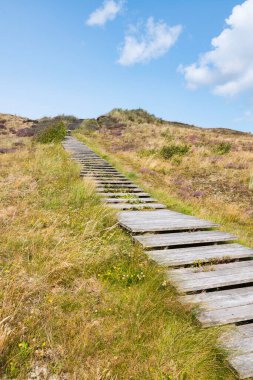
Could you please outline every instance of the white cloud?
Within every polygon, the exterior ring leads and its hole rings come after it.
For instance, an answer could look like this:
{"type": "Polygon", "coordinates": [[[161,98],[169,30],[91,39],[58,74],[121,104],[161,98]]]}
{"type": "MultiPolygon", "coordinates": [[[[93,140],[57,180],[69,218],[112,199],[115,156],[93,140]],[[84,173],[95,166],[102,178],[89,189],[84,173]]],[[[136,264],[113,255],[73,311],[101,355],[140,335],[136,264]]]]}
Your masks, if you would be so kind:
{"type": "Polygon", "coordinates": [[[235,95],[239,93],[253,88],[253,0],[247,0],[240,5],[234,7],[230,16],[225,21],[227,25],[220,35],[212,40],[212,49],[200,56],[197,62],[187,66],[180,66],[179,70],[184,74],[188,87],[194,89],[204,85],[208,85],[212,87],[213,91],[218,95],[231,96],[235,95]]]}
{"type": "Polygon", "coordinates": [[[92,26],[96,25],[101,26],[102,26],[108,21],[115,19],[118,14],[122,9],[123,7],[124,1],[106,0],[101,7],[92,12],[86,22],[87,25],[92,26]]]}
{"type": "Polygon", "coordinates": [[[128,32],[125,38],[123,47],[121,48],[120,57],[118,61],[119,64],[127,66],[128,65],[132,65],[138,63],[144,63],[159,57],[163,55],[174,45],[178,38],[182,30],[182,26],[179,25],[171,27],[162,21],[156,23],[151,16],[147,21],[144,33],[139,33],[137,28],[132,28],[132,30],[128,32]]]}

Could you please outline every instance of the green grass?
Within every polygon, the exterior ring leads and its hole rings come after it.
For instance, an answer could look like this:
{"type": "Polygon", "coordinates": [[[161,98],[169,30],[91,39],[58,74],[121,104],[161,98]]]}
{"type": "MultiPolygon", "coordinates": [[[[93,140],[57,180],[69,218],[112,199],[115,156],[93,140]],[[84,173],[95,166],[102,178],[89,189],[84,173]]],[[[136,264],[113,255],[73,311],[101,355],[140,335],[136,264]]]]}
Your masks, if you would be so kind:
{"type": "Polygon", "coordinates": [[[66,379],[139,380],[214,380],[235,379],[224,358],[224,353],[217,348],[217,339],[223,329],[203,329],[199,327],[193,315],[178,302],[177,294],[165,279],[164,271],[148,260],[140,247],[133,244],[129,236],[118,227],[115,212],[101,203],[100,199],[95,193],[93,184],[80,179],[78,166],[69,160],[62,148],[56,144],[34,146],[21,151],[18,157],[14,154],[7,154],[2,158],[1,173],[1,256],[0,298],[3,306],[0,313],[0,326],[1,378],[27,379],[36,366],[47,371],[47,375],[66,375],[66,379]]]}

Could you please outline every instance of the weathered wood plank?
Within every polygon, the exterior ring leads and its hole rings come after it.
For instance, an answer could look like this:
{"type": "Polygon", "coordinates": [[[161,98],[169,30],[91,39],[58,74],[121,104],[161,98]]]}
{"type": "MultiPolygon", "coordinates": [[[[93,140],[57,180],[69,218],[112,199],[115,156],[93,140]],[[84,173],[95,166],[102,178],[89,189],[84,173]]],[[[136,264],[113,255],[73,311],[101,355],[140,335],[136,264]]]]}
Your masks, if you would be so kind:
{"type": "Polygon", "coordinates": [[[221,347],[225,348],[225,349],[230,351],[230,357],[237,355],[247,354],[248,353],[253,352],[253,323],[243,325],[235,326],[224,332],[220,338],[220,343],[221,347]]]}
{"type": "Polygon", "coordinates": [[[98,189],[99,188],[103,188],[102,187],[106,189],[119,189],[121,190],[122,188],[127,189],[136,189],[140,190],[139,189],[136,185],[132,184],[124,184],[126,183],[119,184],[115,184],[112,183],[108,184],[104,184],[106,186],[102,186],[103,184],[97,184],[98,189]]]}
{"type": "Polygon", "coordinates": [[[134,198],[130,197],[132,198],[105,198],[104,200],[105,202],[110,204],[119,203],[139,203],[137,202],[145,203],[149,203],[158,202],[155,199],[151,198],[134,198]]]}
{"type": "Polygon", "coordinates": [[[97,174],[91,171],[86,171],[88,172],[82,172],[82,175],[89,175],[94,177],[94,179],[98,179],[115,180],[120,179],[123,177],[116,175],[118,174],[112,173],[101,173],[97,174]]]}
{"type": "Polygon", "coordinates": [[[119,221],[122,226],[133,233],[150,232],[172,231],[181,230],[185,230],[204,229],[211,228],[217,226],[217,224],[200,219],[190,216],[167,210],[161,212],[157,211],[146,213],[148,212],[123,213],[119,214],[119,221]]]}
{"type": "MultiPolygon", "coordinates": [[[[197,295],[185,296],[181,297],[181,301],[184,303],[196,303],[200,305],[200,309],[197,316],[201,323],[205,326],[220,325],[251,320],[253,315],[253,286],[244,288],[233,289],[210,293],[205,293],[197,295]]],[[[253,327],[251,327],[251,331],[248,330],[253,345],[253,327]]],[[[237,337],[233,337],[238,341],[242,341],[242,337],[237,337]]],[[[245,330],[243,327],[241,336],[245,330]]],[[[245,336],[248,336],[246,332],[245,336]]]]}
{"type": "Polygon", "coordinates": [[[224,264],[229,268],[219,268],[219,266],[223,264],[212,266],[211,270],[206,272],[184,273],[180,273],[181,269],[176,270],[168,271],[168,277],[173,284],[182,292],[188,292],[201,291],[209,289],[213,289],[244,284],[250,284],[253,280],[253,261],[248,261],[246,262],[235,263],[229,264],[224,264]],[[233,267],[230,265],[234,264],[233,267]]]}
{"type": "Polygon", "coordinates": [[[111,197],[109,198],[116,197],[133,197],[133,199],[144,198],[144,199],[151,196],[147,193],[143,192],[138,193],[126,192],[127,193],[121,192],[106,192],[102,193],[101,191],[100,195],[106,197],[111,197]]]}
{"type": "Polygon", "coordinates": [[[135,186],[132,182],[126,179],[106,179],[108,180],[100,179],[96,179],[96,182],[99,184],[108,185],[106,184],[111,185],[111,184],[114,185],[119,185],[117,184],[122,185],[122,184],[125,185],[133,185],[135,186]]]}
{"type": "Polygon", "coordinates": [[[229,361],[232,367],[235,368],[235,369],[239,375],[240,379],[248,379],[252,377],[253,377],[253,352],[241,355],[235,356],[234,356],[229,359],[229,361]]]}
{"type": "Polygon", "coordinates": [[[224,271],[228,271],[229,273],[230,269],[232,269],[239,268],[237,269],[241,270],[245,268],[251,268],[252,264],[253,264],[253,260],[248,260],[246,261],[242,261],[234,263],[235,262],[229,263],[222,263],[214,265],[207,265],[198,267],[194,267],[175,269],[171,269],[170,272],[172,276],[181,276],[183,279],[187,274],[187,277],[191,275],[194,279],[196,275],[196,273],[200,276],[205,276],[211,274],[215,271],[216,272],[220,272],[224,273],[224,271]]]}
{"type": "Polygon", "coordinates": [[[162,209],[166,207],[166,206],[163,205],[158,203],[145,203],[127,204],[128,203],[124,204],[123,203],[121,204],[113,204],[112,207],[118,209],[123,209],[121,210],[128,209],[142,209],[146,208],[155,209],[162,209]]]}
{"type": "Polygon", "coordinates": [[[135,194],[142,193],[143,191],[143,190],[137,187],[126,188],[122,187],[105,187],[99,186],[95,188],[98,193],[103,193],[103,194],[108,191],[108,193],[110,193],[114,192],[116,195],[119,191],[119,193],[123,193],[125,191],[126,194],[130,192],[128,191],[131,191],[131,193],[137,193],[135,194]]]}
{"type": "Polygon", "coordinates": [[[87,169],[81,169],[81,172],[84,173],[93,173],[95,175],[103,175],[101,174],[105,175],[108,174],[108,175],[112,174],[113,175],[121,175],[117,173],[119,172],[117,172],[112,170],[103,170],[97,169],[99,170],[87,169]]]}
{"type": "Polygon", "coordinates": [[[198,304],[201,310],[213,310],[231,307],[243,305],[247,305],[253,303],[253,287],[251,286],[249,287],[245,287],[233,289],[216,291],[214,292],[204,292],[199,294],[195,294],[191,295],[181,296],[180,299],[182,303],[191,304],[198,304]]]}
{"type": "MultiPolygon", "coordinates": [[[[234,307],[223,308],[210,311],[202,311],[197,314],[197,317],[204,327],[208,327],[218,325],[222,325],[234,323],[239,322],[252,320],[253,312],[253,302],[252,304],[236,306],[234,307]]],[[[253,341],[252,337],[250,341],[253,341]]]]}
{"type": "Polygon", "coordinates": [[[134,236],[134,239],[140,243],[146,248],[152,248],[180,246],[198,244],[210,243],[230,241],[234,240],[235,236],[231,234],[218,231],[201,231],[197,232],[191,232],[175,233],[151,235],[138,236],[134,236]]]}
{"type": "Polygon", "coordinates": [[[232,260],[253,257],[253,250],[242,246],[238,244],[224,244],[218,245],[185,248],[164,250],[158,250],[148,251],[148,255],[155,261],[162,265],[171,266],[181,266],[193,264],[199,264],[208,262],[212,261],[217,263],[223,260],[232,260]]]}

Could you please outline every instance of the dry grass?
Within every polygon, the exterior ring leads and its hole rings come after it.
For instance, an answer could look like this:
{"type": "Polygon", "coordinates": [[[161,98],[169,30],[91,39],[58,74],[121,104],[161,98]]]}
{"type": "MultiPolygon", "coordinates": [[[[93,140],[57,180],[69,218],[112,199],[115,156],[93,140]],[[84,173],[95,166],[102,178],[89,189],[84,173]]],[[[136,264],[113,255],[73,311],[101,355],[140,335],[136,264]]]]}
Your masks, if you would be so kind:
{"type": "Polygon", "coordinates": [[[125,380],[172,380],[231,380],[235,378],[224,362],[222,352],[216,348],[216,339],[222,333],[220,329],[202,329],[198,327],[192,315],[178,303],[176,294],[164,280],[164,272],[148,260],[139,247],[133,245],[130,238],[116,225],[115,212],[102,204],[94,192],[93,184],[80,180],[77,166],[69,160],[60,146],[29,147],[16,154],[9,153],[1,156],[1,262],[0,295],[1,302],[0,323],[1,378],[28,379],[125,380]]]}
{"type": "Polygon", "coordinates": [[[183,126],[171,123],[151,122],[140,122],[139,117],[134,121],[134,112],[132,112],[130,121],[128,113],[117,110],[109,114],[116,120],[119,125],[124,124],[124,127],[103,126],[97,131],[88,133],[84,130],[79,130],[79,138],[84,140],[103,154],[123,171],[148,190],[161,201],[165,202],[169,207],[192,214],[211,219],[224,225],[225,229],[237,234],[243,242],[253,247],[253,205],[252,182],[253,156],[253,136],[249,134],[237,133],[227,130],[207,130],[191,126],[183,126]],[[169,147],[169,152],[179,150],[170,158],[164,160],[163,147],[169,147]],[[187,152],[179,153],[185,145],[189,148],[187,152]]]}

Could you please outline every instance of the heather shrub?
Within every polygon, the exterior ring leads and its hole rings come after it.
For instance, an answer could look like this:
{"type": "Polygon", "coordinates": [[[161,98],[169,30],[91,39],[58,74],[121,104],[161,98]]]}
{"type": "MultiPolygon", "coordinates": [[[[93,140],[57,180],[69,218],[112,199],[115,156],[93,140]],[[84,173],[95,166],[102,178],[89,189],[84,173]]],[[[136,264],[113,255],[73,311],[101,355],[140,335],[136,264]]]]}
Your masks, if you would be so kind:
{"type": "Polygon", "coordinates": [[[59,122],[51,125],[40,131],[36,137],[37,142],[45,144],[53,142],[61,142],[64,138],[66,135],[66,128],[64,123],[63,122],[59,122]]]}
{"type": "Polygon", "coordinates": [[[172,144],[164,146],[163,146],[160,152],[160,155],[165,159],[169,159],[175,155],[177,155],[181,156],[187,154],[190,148],[188,145],[172,144]]]}
{"type": "Polygon", "coordinates": [[[214,149],[215,153],[219,154],[220,155],[226,154],[230,152],[232,147],[232,144],[229,142],[222,142],[218,144],[217,144],[214,149]]]}

